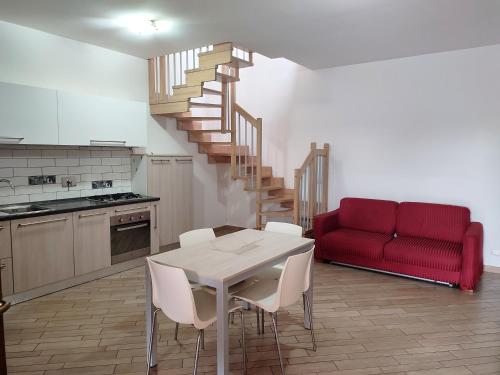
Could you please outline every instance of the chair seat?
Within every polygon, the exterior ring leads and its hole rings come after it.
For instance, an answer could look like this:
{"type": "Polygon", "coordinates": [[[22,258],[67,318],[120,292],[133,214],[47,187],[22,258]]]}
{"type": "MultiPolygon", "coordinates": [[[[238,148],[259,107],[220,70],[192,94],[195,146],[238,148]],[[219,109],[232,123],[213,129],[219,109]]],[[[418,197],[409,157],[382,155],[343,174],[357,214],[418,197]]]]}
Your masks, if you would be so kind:
{"type": "Polygon", "coordinates": [[[281,275],[284,265],[284,263],[282,263],[271,267],[269,267],[255,275],[253,278],[256,282],[268,279],[276,280],[278,281],[281,275]]]}
{"type": "Polygon", "coordinates": [[[265,310],[269,312],[274,312],[276,311],[273,306],[277,296],[277,292],[278,288],[279,280],[269,279],[263,279],[252,286],[240,292],[233,295],[236,298],[247,302],[265,310]]]}
{"type": "Polygon", "coordinates": [[[462,256],[462,244],[452,242],[412,237],[398,237],[386,245],[384,251],[384,258],[389,261],[442,270],[459,272],[461,270],[462,256]]]}
{"type": "MultiPolygon", "coordinates": [[[[204,329],[215,322],[217,320],[216,303],[216,296],[202,289],[193,290],[193,295],[198,317],[201,323],[201,326],[195,326],[195,328],[200,329],[204,329]]],[[[234,299],[230,299],[228,307],[228,312],[230,313],[240,309],[242,307],[236,303],[234,299]]]]}
{"type": "Polygon", "coordinates": [[[356,256],[377,260],[382,259],[384,252],[384,245],[394,237],[388,234],[368,232],[364,231],[342,228],[328,233],[321,238],[321,247],[333,255],[356,256]]]}

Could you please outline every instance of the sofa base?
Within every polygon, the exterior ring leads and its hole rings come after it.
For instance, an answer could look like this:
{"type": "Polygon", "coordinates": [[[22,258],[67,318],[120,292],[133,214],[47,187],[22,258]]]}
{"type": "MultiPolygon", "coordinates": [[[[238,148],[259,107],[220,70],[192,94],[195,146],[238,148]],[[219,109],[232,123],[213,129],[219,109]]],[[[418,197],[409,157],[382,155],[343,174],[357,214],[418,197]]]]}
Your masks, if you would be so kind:
{"type": "Polygon", "coordinates": [[[386,274],[396,276],[417,280],[438,284],[447,286],[451,288],[459,287],[458,285],[442,281],[429,279],[415,276],[388,271],[372,268],[355,265],[340,262],[331,260],[323,259],[323,263],[335,264],[336,265],[343,266],[351,268],[366,270],[374,272],[386,274]]]}

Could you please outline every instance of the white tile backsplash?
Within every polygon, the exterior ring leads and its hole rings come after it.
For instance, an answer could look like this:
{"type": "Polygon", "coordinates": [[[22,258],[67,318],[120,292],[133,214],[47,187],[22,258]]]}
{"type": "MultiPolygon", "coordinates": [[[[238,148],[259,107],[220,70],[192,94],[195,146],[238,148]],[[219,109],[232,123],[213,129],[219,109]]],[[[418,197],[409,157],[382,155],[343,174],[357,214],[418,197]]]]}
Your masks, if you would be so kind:
{"type": "Polygon", "coordinates": [[[15,186],[14,190],[6,185],[0,185],[0,205],[47,200],[83,197],[87,196],[131,191],[131,161],[130,150],[126,148],[100,147],[36,146],[14,145],[0,145],[0,178],[8,178],[15,186]],[[35,185],[29,185],[28,177],[37,175],[55,175],[57,184],[35,185]],[[91,181],[102,180],[113,180],[113,188],[101,189],[92,189],[91,181]],[[69,189],[61,186],[61,178],[72,175],[78,185],[69,189]]]}

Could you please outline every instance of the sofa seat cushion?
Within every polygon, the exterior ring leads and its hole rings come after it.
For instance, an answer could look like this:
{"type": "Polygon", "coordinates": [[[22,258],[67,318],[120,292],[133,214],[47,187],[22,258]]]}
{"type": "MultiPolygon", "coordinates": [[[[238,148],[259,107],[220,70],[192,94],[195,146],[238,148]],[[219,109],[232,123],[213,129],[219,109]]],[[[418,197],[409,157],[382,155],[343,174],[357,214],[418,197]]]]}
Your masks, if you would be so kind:
{"type": "Polygon", "coordinates": [[[384,252],[384,259],[388,261],[393,262],[415,265],[416,266],[432,268],[447,271],[460,271],[462,259],[462,245],[458,243],[440,240],[435,240],[423,238],[409,237],[398,237],[385,245],[384,252]]]}
{"type": "Polygon", "coordinates": [[[353,256],[358,256],[377,260],[382,259],[384,246],[388,242],[393,238],[392,235],[341,228],[326,234],[321,238],[321,246],[324,252],[334,255],[353,256]]]}

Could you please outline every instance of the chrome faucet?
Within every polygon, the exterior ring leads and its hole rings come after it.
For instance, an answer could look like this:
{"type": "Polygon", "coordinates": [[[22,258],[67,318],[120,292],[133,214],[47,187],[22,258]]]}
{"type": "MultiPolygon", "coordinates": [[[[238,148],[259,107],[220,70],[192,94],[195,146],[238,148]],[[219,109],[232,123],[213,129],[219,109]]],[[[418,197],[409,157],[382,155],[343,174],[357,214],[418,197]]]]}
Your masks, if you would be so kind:
{"type": "Polygon", "coordinates": [[[0,182],[3,182],[8,184],[12,190],[14,190],[14,186],[12,182],[13,181],[11,181],[7,179],[0,179],[0,182]]]}

